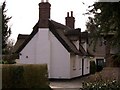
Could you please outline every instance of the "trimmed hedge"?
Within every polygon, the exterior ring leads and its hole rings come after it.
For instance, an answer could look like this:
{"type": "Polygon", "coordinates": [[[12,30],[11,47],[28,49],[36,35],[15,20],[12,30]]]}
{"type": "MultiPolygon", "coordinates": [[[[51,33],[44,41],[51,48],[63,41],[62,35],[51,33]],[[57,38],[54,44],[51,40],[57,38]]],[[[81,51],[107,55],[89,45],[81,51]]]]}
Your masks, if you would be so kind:
{"type": "Polygon", "coordinates": [[[9,64],[5,64],[3,65],[2,66],[2,87],[3,89],[10,88],[26,88],[34,90],[34,89],[36,90],[40,88],[48,88],[48,89],[44,89],[46,90],[49,90],[49,83],[48,79],[47,66],[48,65],[32,64],[27,64],[23,65],[13,64],[14,65],[9,64]]]}

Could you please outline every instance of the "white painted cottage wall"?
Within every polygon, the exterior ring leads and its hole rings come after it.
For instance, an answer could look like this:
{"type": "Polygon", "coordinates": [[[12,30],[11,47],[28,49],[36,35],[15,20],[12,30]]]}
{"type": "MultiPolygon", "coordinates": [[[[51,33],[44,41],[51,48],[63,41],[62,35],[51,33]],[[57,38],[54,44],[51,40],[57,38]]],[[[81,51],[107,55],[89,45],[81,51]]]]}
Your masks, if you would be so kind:
{"type": "Polygon", "coordinates": [[[41,29],[39,29],[38,34],[39,36],[37,37],[39,37],[36,43],[37,47],[36,45],[36,56],[35,54],[36,59],[36,63],[42,63],[40,64],[49,63],[50,59],[50,42],[48,34],[49,36],[49,30],[47,27],[46,29],[44,28],[41,29]]]}
{"type": "MultiPolygon", "coordinates": [[[[48,70],[49,78],[60,78],[67,79],[77,77],[82,75],[82,57],[81,57],[77,55],[70,55],[70,54],[65,48],[54,35],[50,32],[48,28],[40,28],[38,32],[29,42],[20,53],[21,53],[20,58],[20,63],[25,64],[47,64],[48,66],[48,70]],[[75,60],[75,68],[73,68],[73,60],[75,60]]],[[[84,60],[84,75],[89,73],[89,63],[88,59],[86,60],[84,60]]],[[[78,47],[77,45],[79,45],[77,41],[76,43],[77,49],[78,47]]]]}
{"type": "Polygon", "coordinates": [[[42,29],[44,28],[40,29],[39,29],[38,33],[34,36],[24,48],[21,52],[20,59],[20,63],[31,64],[35,63],[33,64],[40,64],[38,63],[43,64],[48,63],[48,62],[50,58],[50,46],[49,44],[50,42],[49,43],[48,30],[49,32],[48,28],[44,29],[46,28],[42,29]],[[28,58],[25,57],[29,56],[28,57],[28,58]]]}
{"type": "Polygon", "coordinates": [[[19,63],[26,64],[31,64],[35,63],[36,57],[35,59],[36,51],[36,46],[39,34],[38,36],[38,32],[34,37],[34,39],[33,37],[30,41],[24,48],[20,53],[20,59],[19,63]],[[28,58],[27,59],[27,57],[28,57],[28,58]]]}
{"type": "Polygon", "coordinates": [[[25,64],[47,64],[48,66],[49,78],[70,78],[70,55],[69,53],[64,47],[58,40],[49,30],[50,29],[44,28],[45,29],[41,28],[43,29],[40,28],[38,33],[34,36],[24,48],[21,52],[22,55],[20,57],[20,63],[25,64]],[[28,56],[28,58],[25,57],[28,56]]]}
{"type": "Polygon", "coordinates": [[[52,33],[50,31],[49,35],[50,37],[50,41],[51,55],[51,63],[50,61],[51,65],[50,68],[51,66],[51,71],[50,78],[66,78],[64,79],[70,78],[70,54],[69,53],[64,47],[52,33]]]}
{"type": "Polygon", "coordinates": [[[83,75],[89,74],[90,70],[90,62],[89,58],[85,57],[87,58],[84,58],[84,71],[83,75]]]}
{"type": "Polygon", "coordinates": [[[78,76],[82,76],[82,61],[80,56],[76,55],[71,55],[70,64],[70,68],[71,78],[78,77],[78,76]],[[74,66],[75,63],[75,68],[74,66]]]}
{"type": "Polygon", "coordinates": [[[50,52],[51,54],[50,50],[50,46],[49,33],[49,29],[47,28],[39,28],[38,35],[39,35],[38,38],[37,44],[36,48],[37,48],[35,56],[36,58],[36,64],[47,64],[48,70],[48,76],[50,76],[51,69],[50,66],[50,52]]]}

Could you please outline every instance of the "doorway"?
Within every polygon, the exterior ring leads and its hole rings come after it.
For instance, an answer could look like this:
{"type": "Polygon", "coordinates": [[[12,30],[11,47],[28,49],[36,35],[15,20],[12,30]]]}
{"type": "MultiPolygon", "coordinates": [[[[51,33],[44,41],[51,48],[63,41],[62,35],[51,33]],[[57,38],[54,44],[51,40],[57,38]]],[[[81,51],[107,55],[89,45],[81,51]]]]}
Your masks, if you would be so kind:
{"type": "Polygon", "coordinates": [[[82,77],[84,74],[84,59],[82,57],[82,77]]]}

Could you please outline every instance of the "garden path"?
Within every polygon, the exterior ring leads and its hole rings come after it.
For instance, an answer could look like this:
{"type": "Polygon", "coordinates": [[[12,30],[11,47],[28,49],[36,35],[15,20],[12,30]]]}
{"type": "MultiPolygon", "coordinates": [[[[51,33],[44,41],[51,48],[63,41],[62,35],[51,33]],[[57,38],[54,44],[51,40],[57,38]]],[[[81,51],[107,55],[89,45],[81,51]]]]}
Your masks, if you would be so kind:
{"type": "Polygon", "coordinates": [[[82,86],[82,82],[86,81],[85,80],[85,77],[80,77],[72,79],[68,80],[70,79],[66,80],[50,80],[50,87],[54,90],[81,90],[82,86]]]}

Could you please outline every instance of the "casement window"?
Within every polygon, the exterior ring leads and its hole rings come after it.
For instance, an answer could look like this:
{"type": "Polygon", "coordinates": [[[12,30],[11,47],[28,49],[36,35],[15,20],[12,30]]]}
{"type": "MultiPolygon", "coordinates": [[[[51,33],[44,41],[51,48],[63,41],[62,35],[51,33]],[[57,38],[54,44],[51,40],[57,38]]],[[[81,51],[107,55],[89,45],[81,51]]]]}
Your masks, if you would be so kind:
{"type": "Polygon", "coordinates": [[[73,67],[72,65],[74,71],[75,69],[76,71],[76,61],[77,60],[73,59],[73,67]]]}
{"type": "Polygon", "coordinates": [[[76,70],[76,56],[73,54],[70,55],[71,61],[71,66],[73,70],[76,70]]]}

